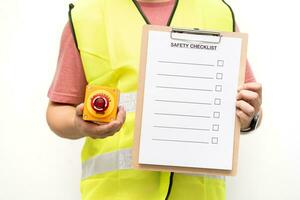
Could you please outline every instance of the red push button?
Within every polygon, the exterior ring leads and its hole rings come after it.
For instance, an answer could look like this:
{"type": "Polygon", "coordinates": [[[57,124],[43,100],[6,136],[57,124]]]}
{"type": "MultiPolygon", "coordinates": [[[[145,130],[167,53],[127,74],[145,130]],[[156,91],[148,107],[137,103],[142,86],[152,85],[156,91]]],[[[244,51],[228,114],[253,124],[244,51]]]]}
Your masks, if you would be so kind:
{"type": "Polygon", "coordinates": [[[95,95],[92,99],[91,103],[91,107],[97,112],[102,112],[106,110],[107,109],[109,105],[109,101],[107,97],[102,95],[95,95]]]}

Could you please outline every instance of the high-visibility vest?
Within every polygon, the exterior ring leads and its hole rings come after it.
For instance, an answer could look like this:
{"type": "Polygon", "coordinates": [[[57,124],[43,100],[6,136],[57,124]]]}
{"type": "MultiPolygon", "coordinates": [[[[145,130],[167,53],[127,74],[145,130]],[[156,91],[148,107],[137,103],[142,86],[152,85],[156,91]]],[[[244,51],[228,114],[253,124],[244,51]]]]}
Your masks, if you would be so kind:
{"type": "MultiPolygon", "coordinates": [[[[131,150],[133,143],[133,136],[135,112],[135,97],[137,89],[142,28],[146,21],[137,3],[132,0],[79,0],[74,6],[72,5],[69,13],[77,45],[79,50],[88,84],[94,84],[118,88],[121,92],[121,101],[125,105],[127,113],[126,121],[121,130],[113,136],[103,139],[96,139],[86,138],[82,153],[82,174],[81,187],[82,199],[87,200],[165,200],[168,195],[168,200],[225,200],[225,183],[223,177],[212,176],[192,175],[174,173],[145,171],[132,169],[131,164],[131,150]]],[[[168,24],[173,27],[188,28],[195,28],[230,32],[234,31],[234,17],[231,9],[223,0],[177,0],[168,24]]]]}

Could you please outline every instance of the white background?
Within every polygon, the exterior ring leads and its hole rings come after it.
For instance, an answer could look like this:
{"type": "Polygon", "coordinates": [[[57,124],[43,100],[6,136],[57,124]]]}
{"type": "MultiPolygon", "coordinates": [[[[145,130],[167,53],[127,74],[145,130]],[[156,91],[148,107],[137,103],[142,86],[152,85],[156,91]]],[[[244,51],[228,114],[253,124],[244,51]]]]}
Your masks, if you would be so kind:
{"type": "MultiPolygon", "coordinates": [[[[45,111],[48,99],[46,95],[55,70],[61,32],[67,20],[68,1],[64,0],[45,1],[41,0],[0,0],[0,132],[0,200],[9,200],[25,199],[36,200],[80,200],[79,186],[80,174],[80,162],[79,158],[82,141],[70,141],[59,138],[49,131],[45,119],[45,111]]],[[[264,118],[263,123],[259,130],[252,134],[242,136],[240,144],[239,165],[238,176],[227,179],[228,200],[279,200],[283,199],[296,200],[300,199],[300,145],[299,106],[300,54],[299,47],[300,43],[299,4],[296,0],[277,1],[269,0],[231,0],[227,2],[232,5],[241,31],[249,33],[249,49],[248,56],[258,81],[263,84],[264,93],[263,98],[264,118]]]]}

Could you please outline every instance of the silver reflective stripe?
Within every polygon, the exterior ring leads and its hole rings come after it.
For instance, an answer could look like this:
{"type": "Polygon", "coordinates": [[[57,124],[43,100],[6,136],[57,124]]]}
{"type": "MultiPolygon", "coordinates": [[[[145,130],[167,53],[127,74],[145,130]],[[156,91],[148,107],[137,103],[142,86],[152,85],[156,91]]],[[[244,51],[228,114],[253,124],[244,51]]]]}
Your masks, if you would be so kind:
{"type": "Polygon", "coordinates": [[[131,92],[133,93],[122,93],[120,94],[120,98],[119,105],[121,105],[125,107],[126,112],[135,112],[136,108],[136,97],[137,93],[135,92],[131,92]]]}
{"type": "MultiPolygon", "coordinates": [[[[132,169],[132,150],[131,148],[129,149],[124,149],[99,155],[91,158],[83,163],[82,164],[82,179],[84,179],[94,175],[100,174],[113,171],[125,169],[132,169]]],[[[213,178],[222,180],[226,180],[224,176],[204,175],[197,174],[179,173],[189,176],[200,176],[209,178],[213,178]]]]}
{"type": "Polygon", "coordinates": [[[189,176],[197,176],[209,178],[216,179],[225,180],[225,176],[210,175],[196,174],[182,173],[181,174],[189,176]]]}
{"type": "Polygon", "coordinates": [[[82,179],[84,179],[90,176],[101,174],[107,172],[123,169],[131,169],[131,163],[132,159],[131,154],[132,150],[130,149],[125,149],[117,151],[116,151],[99,155],[92,158],[86,161],[82,164],[82,179]]]}

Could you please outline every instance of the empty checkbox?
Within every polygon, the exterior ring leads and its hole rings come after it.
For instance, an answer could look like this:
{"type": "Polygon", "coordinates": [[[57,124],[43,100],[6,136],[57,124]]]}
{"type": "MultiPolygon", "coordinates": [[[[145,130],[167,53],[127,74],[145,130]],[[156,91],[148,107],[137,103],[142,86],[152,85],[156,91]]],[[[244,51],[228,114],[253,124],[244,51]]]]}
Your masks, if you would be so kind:
{"type": "Polygon", "coordinates": [[[218,60],[217,63],[218,68],[219,67],[223,67],[224,65],[224,60],[218,60]]]}
{"type": "Polygon", "coordinates": [[[211,141],[213,145],[214,144],[218,144],[218,137],[212,137],[211,141]]]}
{"type": "Polygon", "coordinates": [[[214,105],[221,105],[221,99],[219,98],[215,98],[214,103],[214,105]]]}
{"type": "Polygon", "coordinates": [[[222,85],[216,85],[215,88],[216,93],[217,92],[221,92],[222,90],[222,85]]]}
{"type": "Polygon", "coordinates": [[[214,131],[219,131],[219,124],[213,124],[212,129],[214,131]]]}
{"type": "Polygon", "coordinates": [[[217,73],[216,75],[216,79],[221,80],[223,79],[223,73],[217,73]]]}
{"type": "Polygon", "coordinates": [[[213,115],[214,118],[220,118],[220,112],[214,112],[213,115]]]}

